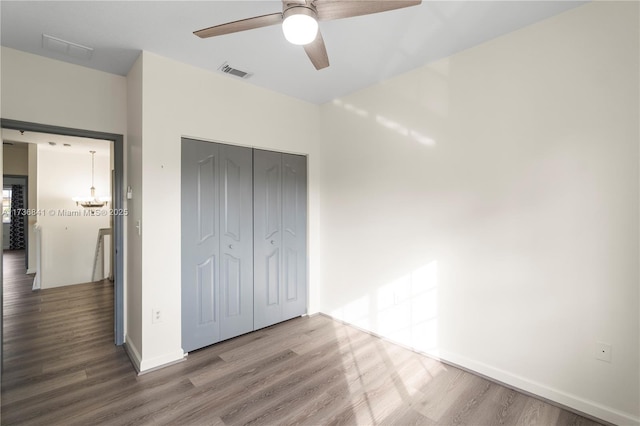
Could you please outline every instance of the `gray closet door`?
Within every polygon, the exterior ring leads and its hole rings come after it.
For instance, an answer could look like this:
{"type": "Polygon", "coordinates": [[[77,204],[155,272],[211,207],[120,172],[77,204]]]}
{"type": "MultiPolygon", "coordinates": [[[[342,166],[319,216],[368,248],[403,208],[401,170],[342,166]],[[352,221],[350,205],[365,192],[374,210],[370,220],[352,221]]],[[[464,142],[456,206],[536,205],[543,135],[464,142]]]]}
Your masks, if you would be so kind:
{"type": "Polygon", "coordinates": [[[252,232],[252,162],[250,149],[185,139],[182,139],[182,240],[182,340],[183,350],[188,352],[252,330],[253,321],[252,232]]]}
{"type": "Polygon", "coordinates": [[[301,315],[307,312],[307,216],[307,170],[306,157],[288,154],[282,154],[282,161],[283,173],[282,177],[283,187],[283,202],[282,206],[283,218],[283,232],[282,236],[283,258],[283,321],[301,315]]]}
{"type": "Polygon", "coordinates": [[[254,150],[254,328],[259,329],[306,313],[306,197],[306,158],[302,156],[283,154],[268,151],[254,150]]]}
{"type": "Polygon", "coordinates": [[[221,264],[220,290],[221,310],[220,340],[227,339],[253,330],[253,192],[252,149],[226,145],[220,145],[221,176],[220,183],[220,228],[221,242],[220,246],[221,264]]]}

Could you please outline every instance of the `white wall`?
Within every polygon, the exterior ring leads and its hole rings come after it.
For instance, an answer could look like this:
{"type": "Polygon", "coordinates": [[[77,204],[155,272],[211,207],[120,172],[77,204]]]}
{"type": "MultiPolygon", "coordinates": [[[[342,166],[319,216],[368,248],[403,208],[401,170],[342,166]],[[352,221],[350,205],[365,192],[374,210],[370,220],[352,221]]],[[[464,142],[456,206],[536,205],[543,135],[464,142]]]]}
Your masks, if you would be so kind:
{"type": "MultiPolygon", "coordinates": [[[[85,216],[85,210],[71,199],[77,196],[89,196],[91,184],[91,157],[89,153],[67,152],[64,147],[58,146],[38,145],[38,210],[45,212],[36,219],[42,228],[41,263],[42,267],[41,288],[46,288],[91,282],[93,269],[95,251],[99,229],[110,227],[110,216],[85,216]]],[[[105,142],[103,148],[95,154],[95,171],[94,184],[97,196],[110,194],[110,142],[105,142]]]]}
{"type": "MultiPolygon", "coordinates": [[[[319,121],[318,107],[223,76],[144,52],[142,64],[142,221],[142,326],[141,369],[145,370],[182,357],[180,287],[181,268],[180,255],[180,179],[181,137],[186,136],[194,138],[284,151],[309,155],[309,201],[310,245],[309,251],[312,301],[317,285],[318,233],[318,164],[319,121]],[[152,308],[160,309],[164,317],[161,323],[151,324],[152,308]]],[[[310,311],[318,309],[312,304],[310,311]]]]}
{"type": "Polygon", "coordinates": [[[7,48],[3,46],[0,51],[2,56],[1,71],[2,97],[2,118],[89,130],[120,134],[126,133],[126,79],[123,77],[78,66],[7,48]]]}
{"type": "Polygon", "coordinates": [[[639,172],[639,65],[638,3],[594,2],[322,106],[322,262],[321,311],[392,339],[614,423],[638,423],[639,415],[639,172]],[[596,341],[612,344],[612,363],[594,359],[596,341]]]}

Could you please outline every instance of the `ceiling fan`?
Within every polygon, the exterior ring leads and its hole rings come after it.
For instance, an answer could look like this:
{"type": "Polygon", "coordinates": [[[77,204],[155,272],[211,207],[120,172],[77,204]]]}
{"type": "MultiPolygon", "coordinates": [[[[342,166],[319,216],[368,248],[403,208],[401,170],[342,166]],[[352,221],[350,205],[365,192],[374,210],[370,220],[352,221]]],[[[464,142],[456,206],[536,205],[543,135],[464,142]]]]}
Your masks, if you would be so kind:
{"type": "Polygon", "coordinates": [[[254,17],[205,28],[194,32],[194,34],[202,38],[206,38],[263,27],[281,24],[286,39],[293,44],[302,45],[309,58],[318,71],[329,66],[328,54],[321,34],[318,27],[318,21],[325,21],[371,14],[419,5],[422,0],[391,0],[387,1],[357,0],[282,0],[283,6],[282,12],[254,17]]]}

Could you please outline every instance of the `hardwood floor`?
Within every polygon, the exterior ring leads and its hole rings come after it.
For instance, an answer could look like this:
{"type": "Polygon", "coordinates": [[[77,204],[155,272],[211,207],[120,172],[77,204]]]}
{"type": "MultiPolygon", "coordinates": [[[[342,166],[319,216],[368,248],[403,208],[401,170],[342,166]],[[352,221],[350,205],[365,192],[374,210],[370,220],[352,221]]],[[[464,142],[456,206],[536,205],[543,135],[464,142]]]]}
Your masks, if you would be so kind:
{"type": "Polygon", "coordinates": [[[309,424],[410,425],[597,425],[592,421],[418,354],[322,316],[299,318],[190,353],[186,361],[142,376],[137,376],[122,348],[113,345],[113,287],[109,281],[31,292],[32,278],[24,275],[23,253],[4,252],[4,339],[2,385],[2,425],[126,425],[130,424],[171,425],[309,424]]]}

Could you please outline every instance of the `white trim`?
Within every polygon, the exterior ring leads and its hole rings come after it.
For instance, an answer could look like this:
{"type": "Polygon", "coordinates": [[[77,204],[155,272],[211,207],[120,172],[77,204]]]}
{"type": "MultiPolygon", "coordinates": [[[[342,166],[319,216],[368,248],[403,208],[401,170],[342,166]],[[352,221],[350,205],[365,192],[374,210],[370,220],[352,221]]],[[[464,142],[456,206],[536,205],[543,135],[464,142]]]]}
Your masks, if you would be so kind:
{"type": "Polygon", "coordinates": [[[491,366],[475,360],[439,348],[437,353],[429,353],[412,348],[381,335],[325,313],[321,312],[319,314],[368,333],[443,362],[481,376],[485,378],[537,398],[545,400],[564,409],[598,420],[620,425],[640,426],[640,418],[630,413],[626,413],[577,396],[556,389],[517,375],[491,366]]]}
{"type": "Polygon", "coordinates": [[[141,358],[139,352],[133,343],[129,339],[127,335],[123,346],[135,369],[138,373],[140,372],[141,358]]]}
{"type": "Polygon", "coordinates": [[[36,256],[35,267],[35,275],[33,283],[32,290],[40,290],[42,281],[42,227],[36,222],[33,227],[33,231],[35,234],[35,241],[36,247],[35,252],[36,256]]]}
{"type": "Polygon", "coordinates": [[[185,360],[187,356],[181,349],[173,354],[168,354],[150,359],[146,360],[142,359],[140,352],[133,343],[129,339],[126,335],[123,346],[135,369],[139,376],[174,364],[185,360]]]}
{"type": "Polygon", "coordinates": [[[161,369],[186,361],[188,355],[186,352],[181,359],[160,365],[160,366],[155,367],[142,371],[138,371],[138,376],[143,375],[154,372],[161,369]]]}
{"type": "Polygon", "coordinates": [[[148,359],[141,359],[138,371],[140,374],[148,372],[150,370],[168,366],[184,359],[185,355],[181,348],[177,351],[159,356],[154,358],[148,359]]]}
{"type": "Polygon", "coordinates": [[[621,425],[640,425],[640,417],[636,417],[629,413],[625,413],[589,400],[559,390],[520,376],[457,354],[441,350],[438,357],[447,363],[460,366],[507,385],[561,405],[611,423],[621,425]]]}

